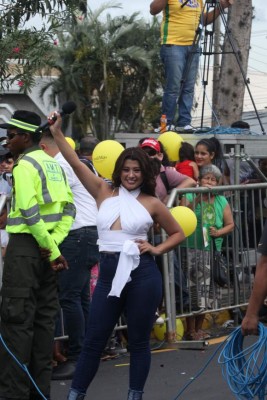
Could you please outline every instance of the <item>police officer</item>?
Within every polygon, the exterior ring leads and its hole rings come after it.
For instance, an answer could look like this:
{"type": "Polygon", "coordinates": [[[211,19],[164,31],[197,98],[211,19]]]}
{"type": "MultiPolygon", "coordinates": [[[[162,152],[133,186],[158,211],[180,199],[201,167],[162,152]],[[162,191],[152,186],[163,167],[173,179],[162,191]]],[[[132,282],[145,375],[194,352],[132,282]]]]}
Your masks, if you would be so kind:
{"type": "MultiPolygon", "coordinates": [[[[57,162],[41,150],[38,145],[40,138],[38,128],[42,119],[35,113],[18,109],[13,115],[9,122],[0,126],[7,130],[7,146],[16,160],[13,170],[13,186],[11,206],[8,218],[7,230],[11,236],[7,247],[3,277],[0,332],[7,346],[21,363],[26,365],[37,386],[46,398],[50,400],[50,383],[52,368],[51,364],[54,333],[54,322],[58,310],[57,287],[57,271],[67,268],[66,260],[60,253],[58,246],[67,235],[75,216],[75,208],[73,203],[72,194],[63,171],[57,162]]],[[[35,400],[43,398],[33,386],[25,373],[9,355],[2,343],[0,343],[0,400],[16,399],[25,400],[35,400]]]]}

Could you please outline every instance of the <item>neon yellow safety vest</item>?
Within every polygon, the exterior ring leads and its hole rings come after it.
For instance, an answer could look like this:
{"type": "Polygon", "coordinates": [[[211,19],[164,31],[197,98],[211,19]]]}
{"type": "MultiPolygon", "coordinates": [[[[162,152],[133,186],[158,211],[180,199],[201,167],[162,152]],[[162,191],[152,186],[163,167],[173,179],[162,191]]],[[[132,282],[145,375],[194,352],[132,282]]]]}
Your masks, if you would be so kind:
{"type": "Polygon", "coordinates": [[[48,155],[37,146],[31,148],[20,156],[14,166],[13,171],[13,185],[11,207],[8,217],[6,229],[8,233],[27,233],[32,235],[36,240],[41,248],[50,249],[51,253],[50,260],[56,259],[60,254],[58,246],[64,239],[67,235],[73,222],[75,215],[75,208],[72,193],[65,176],[64,172],[56,160],[55,160],[48,155]]]}

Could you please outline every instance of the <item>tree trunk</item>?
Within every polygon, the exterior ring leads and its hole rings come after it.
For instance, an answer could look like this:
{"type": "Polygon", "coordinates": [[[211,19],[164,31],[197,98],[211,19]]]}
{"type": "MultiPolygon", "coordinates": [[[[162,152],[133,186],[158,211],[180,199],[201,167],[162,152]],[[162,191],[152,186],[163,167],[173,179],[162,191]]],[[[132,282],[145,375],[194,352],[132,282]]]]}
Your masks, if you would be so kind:
{"type": "MultiPolygon", "coordinates": [[[[242,118],[243,105],[249,53],[252,21],[252,0],[236,0],[234,4],[229,8],[228,29],[225,34],[221,67],[220,74],[220,78],[218,84],[218,104],[212,104],[221,125],[228,126],[234,122],[242,118]]],[[[225,14],[221,17],[225,22],[225,14]]]]}

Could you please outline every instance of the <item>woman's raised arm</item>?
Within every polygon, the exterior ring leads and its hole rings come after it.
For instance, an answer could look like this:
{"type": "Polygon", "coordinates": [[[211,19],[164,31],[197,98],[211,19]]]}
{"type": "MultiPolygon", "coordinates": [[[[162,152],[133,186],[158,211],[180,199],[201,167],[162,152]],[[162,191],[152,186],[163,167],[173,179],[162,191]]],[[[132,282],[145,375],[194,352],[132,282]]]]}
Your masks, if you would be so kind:
{"type": "Polygon", "coordinates": [[[66,141],[61,129],[62,121],[61,115],[57,112],[52,112],[49,117],[56,116],[57,118],[55,122],[50,126],[50,130],[62,154],[71,166],[79,179],[88,192],[93,196],[99,205],[104,199],[110,195],[111,189],[110,185],[101,178],[97,176],[83,163],[79,159],[76,153],[66,141]]]}

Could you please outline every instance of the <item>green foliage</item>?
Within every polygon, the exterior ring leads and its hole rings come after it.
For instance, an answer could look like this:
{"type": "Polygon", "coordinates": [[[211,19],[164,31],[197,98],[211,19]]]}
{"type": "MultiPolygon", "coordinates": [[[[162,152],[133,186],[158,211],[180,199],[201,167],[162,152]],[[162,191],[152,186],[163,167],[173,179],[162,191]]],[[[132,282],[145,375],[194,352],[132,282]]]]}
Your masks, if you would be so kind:
{"type": "Polygon", "coordinates": [[[48,75],[56,69],[59,79],[52,79],[42,90],[41,97],[48,88],[52,88],[51,102],[55,104],[58,99],[60,104],[70,98],[77,103],[77,110],[73,116],[73,134],[78,138],[90,131],[94,133],[101,139],[111,137],[117,131],[126,131],[131,132],[143,130],[148,123],[158,120],[161,95],[159,91],[162,85],[162,66],[159,56],[159,22],[155,17],[150,24],[139,18],[138,14],[113,18],[109,14],[104,21],[102,14],[107,7],[119,7],[119,5],[109,3],[94,12],[90,9],[86,10],[86,1],[10,1],[4,10],[0,9],[0,31],[2,38],[0,45],[0,89],[6,92],[15,81],[23,93],[32,89],[35,75],[44,73],[48,75]],[[41,29],[19,29],[20,25],[37,13],[46,18],[41,29]]]}
{"type": "Polygon", "coordinates": [[[11,35],[6,35],[0,42],[0,86],[3,91],[8,90],[13,83],[16,82],[20,88],[20,91],[24,92],[30,89],[34,83],[34,74],[41,74],[42,69],[47,67],[47,62],[53,58],[53,35],[42,30],[37,32],[33,27],[33,29],[23,30],[14,30],[11,35]]]}
{"type": "Polygon", "coordinates": [[[137,13],[129,17],[119,17],[112,19],[108,14],[105,21],[99,19],[102,9],[93,13],[89,8],[87,17],[81,23],[65,27],[64,32],[59,33],[58,56],[54,65],[60,72],[60,78],[48,85],[53,87],[54,96],[62,95],[66,98],[71,98],[78,104],[74,125],[74,135],[80,136],[90,130],[101,139],[109,138],[115,131],[124,130],[130,132],[141,131],[151,119],[158,121],[160,96],[158,90],[162,84],[162,66],[159,57],[159,23],[155,18],[151,25],[139,19],[137,13]]]}
{"type": "Polygon", "coordinates": [[[55,39],[57,30],[61,26],[67,22],[75,20],[74,14],[79,8],[81,1],[75,0],[50,0],[31,1],[25,0],[3,0],[0,6],[0,90],[3,91],[9,90],[11,85],[15,82],[19,85],[21,92],[26,92],[30,90],[34,84],[34,75],[41,74],[47,66],[52,63],[56,43],[55,39]],[[26,22],[36,15],[43,19],[43,26],[38,29],[35,27],[28,29],[24,27],[26,22]]]}
{"type": "Polygon", "coordinates": [[[66,9],[70,12],[74,12],[74,10],[81,8],[83,2],[76,0],[34,0],[36,1],[28,0],[2,0],[2,4],[0,6],[0,14],[1,28],[10,33],[13,29],[17,29],[21,23],[24,23],[28,21],[34,16],[38,14],[43,18],[48,16],[48,15],[66,9]]]}

